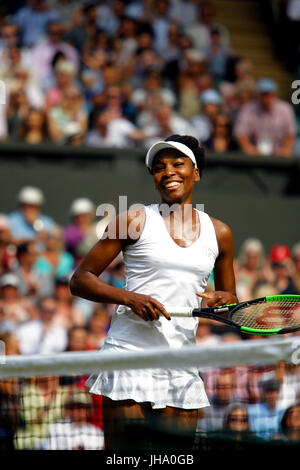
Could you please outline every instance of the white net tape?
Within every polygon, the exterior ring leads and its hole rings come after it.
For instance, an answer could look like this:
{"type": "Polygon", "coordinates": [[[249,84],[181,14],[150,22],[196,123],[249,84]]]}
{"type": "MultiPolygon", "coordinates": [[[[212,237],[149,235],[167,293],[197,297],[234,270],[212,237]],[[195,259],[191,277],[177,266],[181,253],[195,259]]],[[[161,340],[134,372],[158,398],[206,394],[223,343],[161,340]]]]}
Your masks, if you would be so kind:
{"type": "Polygon", "coordinates": [[[111,352],[69,352],[52,355],[16,356],[0,356],[0,379],[15,377],[48,376],[54,375],[85,374],[99,373],[100,371],[129,370],[155,368],[177,369],[182,367],[196,367],[200,369],[204,367],[229,367],[244,364],[274,364],[280,361],[296,364],[300,364],[300,337],[293,336],[286,338],[270,338],[259,340],[240,341],[236,343],[222,344],[215,346],[191,346],[178,349],[160,348],[144,351],[125,351],[121,353],[111,352]]]}

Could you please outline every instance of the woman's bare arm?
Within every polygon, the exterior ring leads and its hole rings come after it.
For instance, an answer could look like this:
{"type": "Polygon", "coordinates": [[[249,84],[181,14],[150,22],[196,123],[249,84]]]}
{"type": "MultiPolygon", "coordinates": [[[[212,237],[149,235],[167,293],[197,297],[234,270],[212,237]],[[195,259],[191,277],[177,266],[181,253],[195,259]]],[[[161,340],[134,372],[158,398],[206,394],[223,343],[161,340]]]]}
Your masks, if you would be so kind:
{"type": "Polygon", "coordinates": [[[106,238],[102,239],[93,247],[80,264],[73,275],[70,282],[70,289],[72,294],[96,302],[118,304],[130,307],[134,312],[145,320],[153,320],[159,318],[159,312],[163,314],[168,320],[170,317],[163,305],[155,299],[147,295],[139,294],[112,286],[98,278],[109,265],[127,245],[133,242],[128,235],[127,237],[121,237],[121,227],[127,226],[127,234],[134,216],[128,213],[119,216],[110,223],[106,230],[106,238]]]}

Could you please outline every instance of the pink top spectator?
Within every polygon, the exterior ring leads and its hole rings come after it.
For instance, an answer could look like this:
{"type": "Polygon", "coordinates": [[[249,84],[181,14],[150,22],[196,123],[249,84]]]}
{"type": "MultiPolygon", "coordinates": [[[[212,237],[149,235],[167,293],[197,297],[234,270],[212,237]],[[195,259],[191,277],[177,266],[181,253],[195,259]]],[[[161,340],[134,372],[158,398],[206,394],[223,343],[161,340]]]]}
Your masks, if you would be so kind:
{"type": "Polygon", "coordinates": [[[273,152],[278,151],[281,147],[285,138],[296,133],[296,124],[294,114],[290,104],[278,99],[276,99],[273,104],[270,111],[268,112],[264,110],[260,103],[256,101],[251,102],[244,106],[238,115],[237,118],[234,132],[237,137],[246,136],[250,139],[253,144],[257,146],[260,141],[268,139],[272,142],[273,152]]]}

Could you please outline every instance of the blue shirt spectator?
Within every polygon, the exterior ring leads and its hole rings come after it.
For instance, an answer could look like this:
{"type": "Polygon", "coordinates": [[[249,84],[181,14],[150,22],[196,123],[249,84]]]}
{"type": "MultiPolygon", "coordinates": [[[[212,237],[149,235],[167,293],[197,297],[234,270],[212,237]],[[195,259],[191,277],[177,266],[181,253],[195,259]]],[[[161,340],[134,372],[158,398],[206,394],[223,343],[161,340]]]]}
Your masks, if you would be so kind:
{"type": "Polygon", "coordinates": [[[13,238],[19,240],[28,240],[36,238],[41,231],[47,231],[51,229],[55,226],[54,220],[50,217],[41,213],[41,208],[44,202],[44,197],[42,191],[38,188],[28,186],[23,188],[22,188],[18,196],[19,208],[8,215],[8,221],[11,228],[13,238]]]}
{"type": "Polygon", "coordinates": [[[269,379],[262,382],[263,394],[263,402],[249,405],[248,410],[250,430],[255,433],[260,437],[268,439],[273,435],[278,433],[280,429],[280,422],[283,412],[279,405],[278,399],[280,386],[277,379],[269,379]]]}
{"type": "Polygon", "coordinates": [[[31,6],[24,6],[15,14],[15,23],[21,28],[21,41],[23,46],[31,47],[35,45],[44,35],[49,22],[60,20],[60,16],[58,12],[50,8],[46,0],[34,0],[31,4],[31,6]]]}

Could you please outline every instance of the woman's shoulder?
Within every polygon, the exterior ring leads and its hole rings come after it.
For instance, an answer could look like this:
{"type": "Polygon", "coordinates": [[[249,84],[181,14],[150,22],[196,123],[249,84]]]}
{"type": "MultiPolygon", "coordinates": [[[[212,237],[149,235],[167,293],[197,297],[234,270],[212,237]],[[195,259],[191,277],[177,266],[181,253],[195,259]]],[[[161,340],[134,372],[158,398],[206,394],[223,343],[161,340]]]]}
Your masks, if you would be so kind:
{"type": "Polygon", "coordinates": [[[209,217],[214,226],[219,230],[226,231],[231,231],[230,227],[225,222],[221,221],[221,220],[209,215],[209,217]]]}
{"type": "Polygon", "coordinates": [[[216,235],[218,242],[227,241],[231,241],[232,239],[232,232],[231,228],[227,224],[222,221],[211,216],[209,216],[210,219],[214,227],[216,235]]]}

